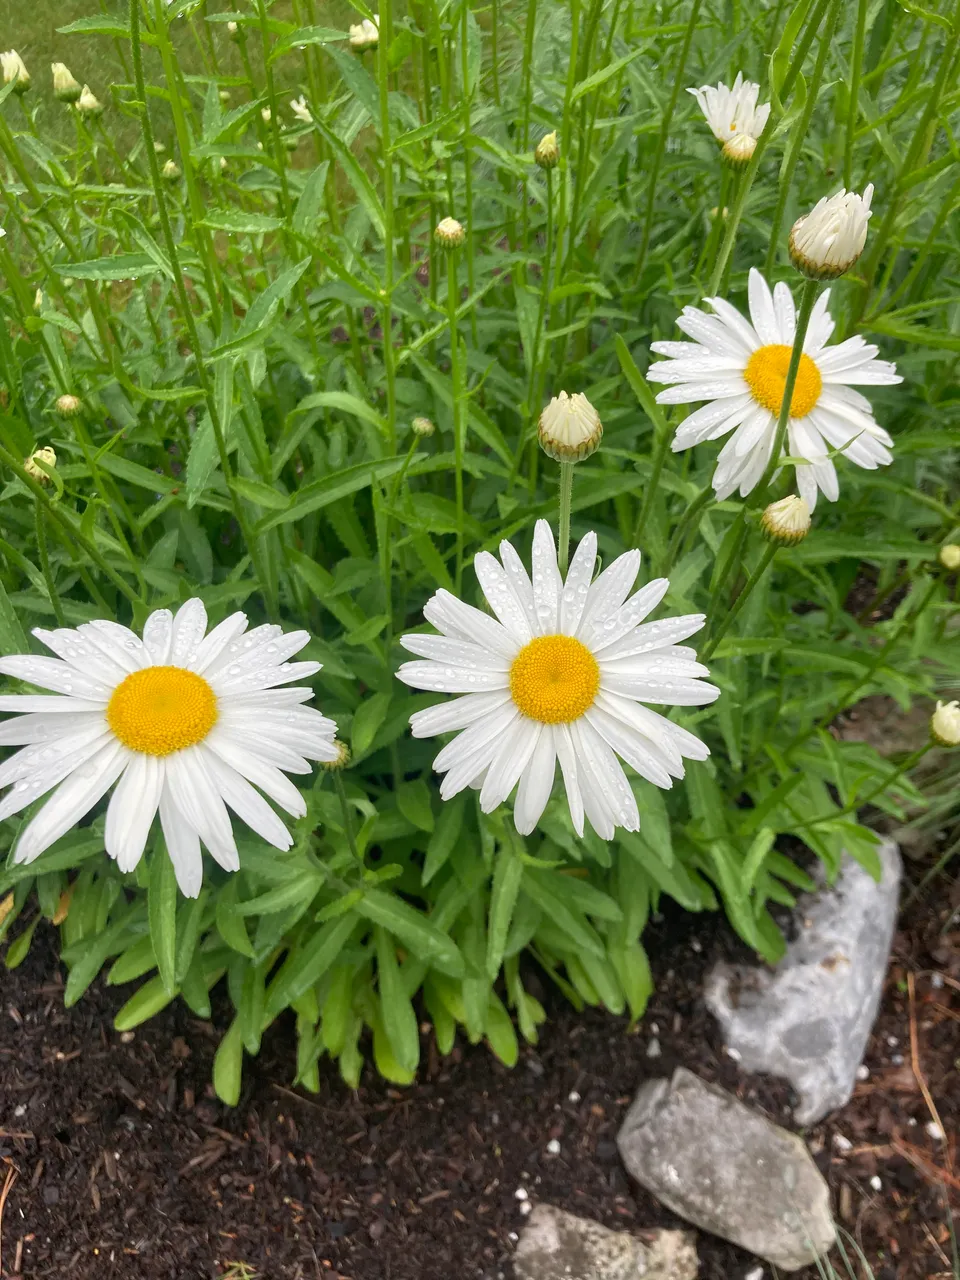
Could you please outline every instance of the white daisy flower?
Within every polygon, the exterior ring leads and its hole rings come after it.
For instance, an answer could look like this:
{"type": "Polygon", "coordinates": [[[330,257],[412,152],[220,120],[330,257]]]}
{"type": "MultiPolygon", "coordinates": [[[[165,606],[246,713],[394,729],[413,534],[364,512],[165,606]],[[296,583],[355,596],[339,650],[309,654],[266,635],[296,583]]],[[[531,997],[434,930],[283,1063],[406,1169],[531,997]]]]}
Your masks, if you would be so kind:
{"type": "MultiPolygon", "coordinates": [[[[788,286],[779,282],[772,293],[760,272],[752,268],[749,275],[750,323],[724,298],[707,298],[714,315],[686,306],[676,323],[694,342],[654,342],[651,349],[668,359],[652,364],[647,373],[648,381],[673,384],[656,396],[659,404],[707,403],[689,415],[678,428],[672,447],[675,452],[734,432],[720,453],[712,485],[720,501],[738,489],[745,498],[763,477],[773,447],[795,332],[795,306],[788,286]]],[[[877,359],[878,348],[857,335],[832,347],[826,346],[835,325],[828,313],[829,288],[816,301],[805,338],[788,421],[788,454],[807,460],[796,468],[799,493],[813,511],[820,490],[830,502],[838,498],[838,481],[829,450],[839,450],[855,465],[872,470],[891,461],[892,437],[876,423],[868,400],[853,385],[886,385],[902,382],[893,363],[877,359]]]]}
{"type": "Polygon", "coordinates": [[[732,88],[721,82],[714,86],[707,85],[686,90],[695,97],[717,141],[723,146],[739,135],[747,135],[755,141],[761,134],[768,120],[771,108],[769,103],[757,105],[760,85],[743,79],[742,73],[738,73],[732,88]]]}
{"type": "Polygon", "coordinates": [[[261,625],[246,634],[247,616],[237,611],[206,634],[207,616],[201,600],[192,598],[175,615],[163,608],[148,616],[141,639],[117,622],[97,620],[72,629],[33,632],[58,658],[22,655],[0,658],[0,673],[52,691],[55,696],[0,695],[0,711],[24,713],[0,723],[0,744],[23,747],[0,766],[0,786],[12,787],[0,803],[0,820],[11,817],[56,787],[52,797],[20,833],[13,861],[28,864],[62,836],[117,783],[106,812],[105,849],[125,874],[139,863],[157,810],[179,886],[186,896],[197,897],[202,883],[201,841],[224,870],[237,871],[239,860],[227,806],[270,845],[287,850],[293,839],[261,792],[295,818],[306,813],[306,803],[284,773],[308,773],[309,762],[336,759],[334,722],[304,704],[314,695],[309,687],[277,688],[318,672],[320,663],[286,661],[311,639],[306,630],[284,634],[278,625],[261,625]]]}
{"type": "Polygon", "coordinates": [[[714,701],[720,690],[699,678],[710,674],[680,642],[703,627],[703,614],[642,623],[665,596],[670,581],[658,578],[627,599],[638,572],[641,554],[633,549],[620,556],[592,582],[597,553],[597,534],[587,533],[573,556],[565,582],[561,579],[553,535],[547,521],[539,520],[534,533],[532,580],[510,542],[500,543],[501,564],[491,553],[481,552],[474,561],[478,579],[495,618],[441,590],[426,604],[424,615],[442,635],[409,634],[401,639],[405,648],[425,659],[401,665],[398,678],[416,688],[464,695],[411,716],[414,737],[464,730],[437,755],[433,767],[444,775],[440,794],[447,800],[469,785],[479,789],[481,810],[491,813],[518,786],[514,818],[518,832],[531,833],[548,803],[558,758],[573,825],[582,836],[585,815],[601,838],[612,839],[616,827],[639,829],[638,805],[617,756],[645,778],[664,789],[684,775],[683,756],[703,761],[710,752],[696,736],[640,703],[699,706],[714,701]]]}

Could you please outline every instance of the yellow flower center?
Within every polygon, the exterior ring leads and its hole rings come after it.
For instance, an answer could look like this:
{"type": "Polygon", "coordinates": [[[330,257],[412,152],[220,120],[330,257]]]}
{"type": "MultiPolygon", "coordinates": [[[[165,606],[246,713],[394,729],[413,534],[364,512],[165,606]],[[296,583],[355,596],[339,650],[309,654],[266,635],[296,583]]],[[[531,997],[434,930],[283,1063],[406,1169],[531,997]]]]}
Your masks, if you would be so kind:
{"type": "Polygon", "coordinates": [[[534,638],[521,649],[512,663],[510,671],[510,688],[513,701],[523,714],[542,723],[565,723],[578,719],[593,703],[599,688],[600,673],[596,658],[583,643],[572,637],[560,634],[534,638]]]}
{"type": "MultiPolygon", "coordinates": [[[[780,414],[792,349],[789,345],[769,344],[758,348],[749,359],[744,376],[755,400],[775,415],[780,414]]],[[[796,419],[805,417],[816,405],[822,391],[822,377],[814,360],[805,353],[801,356],[791,399],[790,416],[796,419]]]]}
{"type": "Polygon", "coordinates": [[[175,666],[154,666],[129,674],[115,689],[107,708],[107,721],[114,734],[127,748],[140,753],[162,757],[202,741],[217,721],[218,711],[215,694],[206,680],[191,671],[175,666]]]}

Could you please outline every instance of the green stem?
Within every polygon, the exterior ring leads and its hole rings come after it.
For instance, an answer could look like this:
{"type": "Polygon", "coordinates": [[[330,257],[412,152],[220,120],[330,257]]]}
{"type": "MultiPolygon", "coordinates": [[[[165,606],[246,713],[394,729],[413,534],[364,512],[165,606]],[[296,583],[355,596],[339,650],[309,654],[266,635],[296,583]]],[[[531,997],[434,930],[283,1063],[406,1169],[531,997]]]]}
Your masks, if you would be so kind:
{"type": "Polygon", "coordinates": [[[753,571],[725,617],[703,651],[702,660],[707,661],[714,652],[731,625],[742,610],[751,594],[764,575],[778,549],[778,544],[770,542],[765,548],[757,567],[753,571]]]}
{"type": "Polygon", "coordinates": [[[687,507],[674,533],[668,548],[665,563],[667,573],[673,568],[680,553],[687,533],[704,508],[713,500],[714,496],[712,485],[708,484],[687,507]]]}
{"type": "MultiPolygon", "coordinates": [[[[686,63],[699,15],[701,0],[693,0],[690,14],[675,69],[670,97],[662,118],[656,149],[650,170],[643,230],[637,258],[635,285],[639,283],[645,263],[652,231],[659,176],[670,128],[684,78],[686,63]]],[[[718,215],[722,216],[722,208],[718,215]]]]}
{"type": "Polygon", "coordinates": [[[637,547],[644,531],[655,500],[660,478],[670,447],[671,432],[668,422],[656,441],[652,461],[651,472],[633,534],[633,545],[637,547]]]}
{"type": "Polygon", "coordinates": [[[391,152],[391,125],[389,109],[389,74],[388,49],[392,33],[392,0],[380,0],[380,36],[377,53],[377,75],[379,96],[380,138],[383,162],[384,224],[384,301],[381,310],[381,323],[383,338],[383,359],[386,385],[389,452],[391,456],[395,454],[397,441],[396,412],[395,357],[393,342],[394,229],[394,187],[393,158],[391,152]]]}
{"type": "Polygon", "coordinates": [[[455,468],[455,493],[457,528],[455,583],[458,595],[462,578],[464,544],[464,516],[463,461],[464,448],[462,414],[462,393],[459,340],[457,321],[457,305],[459,290],[457,280],[456,249],[446,249],[447,263],[447,305],[450,346],[455,468]]]}
{"type": "Polygon", "coordinates": [[[344,828],[350,851],[361,867],[365,866],[364,861],[356,845],[348,800],[340,768],[335,768],[333,772],[335,788],[339,798],[344,824],[344,828]]]}
{"type": "MultiPolygon", "coordinates": [[[[471,131],[471,95],[467,86],[468,68],[468,21],[469,7],[468,0],[463,0],[461,12],[461,30],[460,49],[462,109],[463,117],[463,142],[464,190],[466,225],[466,257],[468,288],[471,297],[475,291],[474,254],[474,230],[473,187],[471,150],[468,139],[471,131]]],[[[475,347],[478,340],[476,313],[475,308],[470,315],[471,336],[475,347]]]]}
{"type": "Polygon", "coordinates": [[[44,508],[39,498],[35,498],[35,524],[39,561],[47,592],[58,626],[62,628],[67,625],[60,600],[59,594],[56,588],[49,560],[45,525],[44,508]]]}
{"type": "Polygon", "coordinates": [[[568,462],[560,462],[559,500],[559,535],[558,564],[561,575],[566,575],[568,565],[573,477],[576,463],[568,462]]]}
{"type": "Polygon", "coordinates": [[[844,159],[844,185],[849,191],[853,183],[853,152],[856,127],[859,117],[859,93],[865,38],[865,34],[868,0],[858,0],[857,13],[854,30],[854,39],[851,60],[848,113],[846,123],[844,159]]]}
{"type": "MultiPolygon", "coordinates": [[[[530,138],[530,111],[532,88],[532,69],[534,36],[536,27],[537,0],[528,0],[525,23],[523,58],[521,74],[522,90],[521,119],[521,154],[526,155],[529,150],[530,138]]],[[[521,217],[522,251],[525,261],[528,251],[528,230],[529,218],[526,177],[523,178],[521,190],[521,217]]]]}
{"type": "Polygon", "coordinates": [[[800,304],[797,315],[795,335],[785,382],[773,445],[766,469],[754,491],[759,495],[768,487],[779,466],[788,427],[793,394],[803,350],[804,341],[819,285],[817,280],[805,279],[802,290],[800,304]]]}

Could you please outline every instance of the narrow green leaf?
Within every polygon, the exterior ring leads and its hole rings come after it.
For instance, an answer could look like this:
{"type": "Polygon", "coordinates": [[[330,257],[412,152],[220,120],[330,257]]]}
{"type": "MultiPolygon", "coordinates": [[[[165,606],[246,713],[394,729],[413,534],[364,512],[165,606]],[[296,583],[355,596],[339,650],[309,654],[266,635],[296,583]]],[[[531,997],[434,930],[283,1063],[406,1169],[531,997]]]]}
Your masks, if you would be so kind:
{"type": "Polygon", "coordinates": [[[415,1012],[403,984],[397,959],[394,940],[387,930],[378,926],[375,930],[378,981],[381,1015],[385,1031],[396,1059],[404,1071],[415,1072],[420,1059],[418,1023],[415,1012]]]}
{"type": "Polygon", "coordinates": [[[175,992],[177,883],[172,861],[163,842],[158,839],[150,857],[147,899],[150,936],[160,978],[166,992],[171,995],[175,992]]]}
{"type": "Polygon", "coordinates": [[[243,1046],[239,1014],[234,1020],[221,1040],[214,1057],[213,1072],[213,1082],[216,1095],[227,1105],[233,1107],[239,1102],[242,1076],[243,1046]]]}
{"type": "Polygon", "coordinates": [[[370,889],[355,909],[367,919],[388,929],[408,947],[416,957],[430,963],[442,972],[454,977],[464,977],[465,968],[463,958],[453,940],[430,923],[429,919],[400,899],[378,889],[370,889]]]}
{"type": "Polygon", "coordinates": [[[506,947],[506,943],[523,876],[523,862],[511,844],[501,848],[497,856],[491,890],[487,935],[486,972],[491,981],[495,981],[499,973],[506,947]]]}

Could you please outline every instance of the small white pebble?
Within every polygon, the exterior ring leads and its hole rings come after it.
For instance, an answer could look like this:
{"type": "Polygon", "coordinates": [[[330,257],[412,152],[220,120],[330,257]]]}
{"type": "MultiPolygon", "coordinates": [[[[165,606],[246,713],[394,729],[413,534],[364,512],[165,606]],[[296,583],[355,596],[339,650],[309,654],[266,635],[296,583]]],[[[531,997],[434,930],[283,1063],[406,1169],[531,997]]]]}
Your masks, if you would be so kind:
{"type": "Polygon", "coordinates": [[[863,1064],[857,1068],[856,1077],[858,1081],[866,1081],[869,1077],[870,1073],[869,1068],[863,1064]]]}
{"type": "Polygon", "coordinates": [[[724,1046],[724,1052],[729,1058],[735,1062],[740,1062],[742,1059],[742,1055],[739,1050],[731,1046],[724,1046]]]}
{"type": "Polygon", "coordinates": [[[24,1104],[19,1104],[14,1110],[14,1116],[17,1118],[21,1117],[25,1114],[27,1109],[24,1104]]]}
{"type": "Polygon", "coordinates": [[[515,1199],[522,1202],[527,1201],[529,1197],[527,1190],[521,1186],[516,1189],[514,1193],[515,1199]]]}
{"type": "Polygon", "coordinates": [[[756,1267],[744,1275],[744,1280],[763,1280],[764,1272],[762,1267],[756,1267]]]}
{"type": "Polygon", "coordinates": [[[834,1149],[841,1153],[850,1151],[853,1145],[850,1140],[840,1133],[833,1133],[832,1142],[834,1149]]]}
{"type": "Polygon", "coordinates": [[[653,1037],[647,1046],[646,1055],[648,1059],[653,1059],[661,1057],[661,1047],[659,1039],[653,1037]]]}
{"type": "Polygon", "coordinates": [[[693,939],[691,942],[691,948],[694,952],[698,953],[702,952],[702,945],[698,939],[693,939]]]}
{"type": "Polygon", "coordinates": [[[942,989],[944,985],[944,979],[942,974],[938,973],[934,973],[931,977],[931,986],[935,989],[942,989]]]}
{"type": "Polygon", "coordinates": [[[568,1101],[575,1104],[581,1102],[581,1097],[580,1093],[573,1089],[568,1095],[568,1101]]]}
{"type": "Polygon", "coordinates": [[[939,1124],[934,1121],[930,1121],[925,1126],[925,1131],[930,1138],[937,1142],[944,1142],[944,1133],[939,1124]]]}
{"type": "Polygon", "coordinates": [[[903,1065],[905,1060],[902,1054],[897,1053],[891,1056],[891,1064],[898,1067],[903,1065]]]}
{"type": "Polygon", "coordinates": [[[916,1127],[918,1122],[915,1117],[912,1116],[908,1118],[907,1123],[909,1127],[916,1127]]]}
{"type": "Polygon", "coordinates": [[[882,1187],[882,1183],[880,1177],[874,1174],[869,1181],[869,1186],[875,1191],[880,1191],[882,1187]]]}
{"type": "Polygon", "coordinates": [[[659,1026],[657,1022],[652,1022],[649,1029],[651,1035],[655,1037],[659,1035],[659,1026]]]}
{"type": "Polygon", "coordinates": [[[136,1033],[133,1031],[124,1031],[120,1037],[121,1043],[127,1044],[134,1041],[136,1033]]]}
{"type": "Polygon", "coordinates": [[[886,1043],[891,1047],[895,1047],[899,1042],[897,1037],[892,1035],[886,1035],[886,1043]]]}
{"type": "Polygon", "coordinates": [[[532,1211],[532,1205],[528,1201],[524,1201],[526,1202],[521,1203],[520,1208],[521,1215],[525,1216],[529,1215],[532,1211]]]}
{"type": "Polygon", "coordinates": [[[561,1146],[559,1140],[556,1139],[552,1139],[547,1143],[546,1150],[548,1154],[555,1156],[560,1154],[561,1146]]]}
{"type": "Polygon", "coordinates": [[[515,1232],[512,1231],[508,1233],[508,1238],[511,1242],[516,1243],[519,1239],[519,1235],[515,1232]]]}

